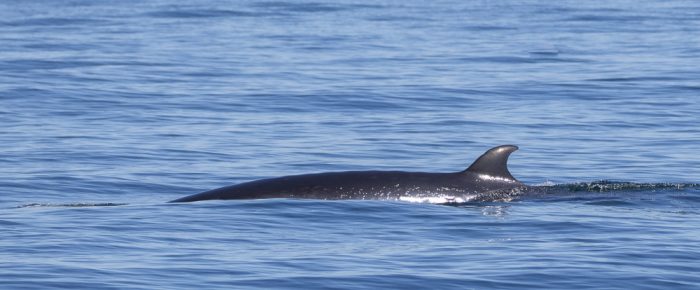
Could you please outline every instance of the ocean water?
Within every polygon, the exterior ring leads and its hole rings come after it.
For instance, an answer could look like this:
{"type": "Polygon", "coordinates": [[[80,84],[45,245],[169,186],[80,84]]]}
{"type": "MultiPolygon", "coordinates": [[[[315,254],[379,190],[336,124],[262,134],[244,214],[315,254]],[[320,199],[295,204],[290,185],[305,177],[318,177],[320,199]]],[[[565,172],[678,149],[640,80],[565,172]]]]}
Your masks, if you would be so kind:
{"type": "Polygon", "coordinates": [[[0,0],[0,289],[19,289],[683,289],[700,289],[700,62],[700,1],[455,1],[176,1],[0,0]],[[169,200],[222,186],[268,177],[314,172],[354,170],[460,171],[486,150],[505,143],[521,147],[510,159],[510,172],[525,184],[551,186],[549,194],[507,202],[470,203],[453,206],[391,201],[337,201],[280,199],[167,204],[169,200]]]}

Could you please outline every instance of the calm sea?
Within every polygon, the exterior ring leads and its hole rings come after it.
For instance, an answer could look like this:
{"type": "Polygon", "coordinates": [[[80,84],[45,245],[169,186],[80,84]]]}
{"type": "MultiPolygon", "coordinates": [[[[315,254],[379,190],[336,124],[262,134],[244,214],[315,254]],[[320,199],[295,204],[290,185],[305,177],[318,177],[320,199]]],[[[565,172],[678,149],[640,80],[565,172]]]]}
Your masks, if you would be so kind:
{"type": "Polygon", "coordinates": [[[667,289],[700,289],[700,186],[700,85],[700,1],[361,1],[178,1],[0,0],[0,289],[667,289]],[[452,206],[389,201],[334,201],[282,199],[166,204],[168,200],[214,188],[255,179],[312,172],[354,170],[460,171],[489,148],[503,143],[521,146],[510,159],[510,172],[526,184],[558,187],[557,194],[511,202],[467,204],[452,206]]]}

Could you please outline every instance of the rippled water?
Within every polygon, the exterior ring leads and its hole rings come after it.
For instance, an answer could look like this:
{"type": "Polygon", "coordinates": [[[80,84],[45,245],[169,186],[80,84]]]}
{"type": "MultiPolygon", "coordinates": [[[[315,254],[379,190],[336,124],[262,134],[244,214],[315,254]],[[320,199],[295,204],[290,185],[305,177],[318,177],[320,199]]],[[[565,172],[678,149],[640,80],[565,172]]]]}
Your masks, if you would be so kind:
{"type": "Polygon", "coordinates": [[[281,288],[307,289],[454,288],[494,289],[551,288],[699,289],[700,219],[700,125],[700,4],[695,1],[611,1],[604,3],[521,1],[186,1],[9,1],[0,4],[0,289],[82,288],[86,289],[281,288]],[[548,194],[518,201],[444,206],[385,201],[252,200],[169,204],[165,201],[221,186],[267,177],[311,172],[372,169],[445,172],[463,170],[486,149],[499,144],[515,144],[522,148],[510,158],[510,172],[526,184],[552,186],[548,194]]]}

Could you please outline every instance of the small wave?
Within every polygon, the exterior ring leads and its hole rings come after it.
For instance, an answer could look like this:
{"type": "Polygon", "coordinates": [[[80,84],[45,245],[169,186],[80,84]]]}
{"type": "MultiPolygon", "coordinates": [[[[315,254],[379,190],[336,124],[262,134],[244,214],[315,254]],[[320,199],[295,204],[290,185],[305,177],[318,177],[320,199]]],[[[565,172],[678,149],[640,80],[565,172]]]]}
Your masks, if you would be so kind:
{"type": "Polygon", "coordinates": [[[194,10],[186,10],[164,11],[158,11],[147,13],[146,15],[158,18],[203,18],[226,17],[254,17],[277,16],[283,16],[279,13],[253,12],[246,11],[226,10],[204,9],[196,9],[194,10]]]}
{"type": "Polygon", "coordinates": [[[39,18],[33,18],[23,19],[18,21],[4,22],[0,22],[0,26],[6,25],[7,26],[21,27],[26,26],[44,26],[48,27],[65,26],[101,25],[112,23],[106,20],[101,19],[81,18],[53,18],[49,17],[45,18],[41,17],[39,18]]]}
{"type": "Polygon", "coordinates": [[[562,58],[555,55],[534,54],[530,53],[530,57],[516,56],[491,56],[469,57],[463,57],[456,59],[459,61],[469,63],[493,63],[516,64],[546,63],[582,63],[589,62],[588,60],[575,58],[562,58]]]}
{"type": "Polygon", "coordinates": [[[650,77],[644,76],[646,77],[619,77],[599,78],[595,78],[589,79],[586,81],[599,82],[639,82],[660,81],[678,81],[683,79],[679,77],[667,76],[654,76],[650,77]]]}
{"type": "Polygon", "coordinates": [[[42,207],[101,207],[114,206],[118,206],[129,205],[126,203],[68,203],[62,204],[42,203],[31,203],[17,206],[17,208],[21,208],[42,207]]]}
{"type": "Polygon", "coordinates": [[[296,13],[301,12],[312,13],[337,12],[354,9],[378,8],[382,6],[372,5],[335,5],[319,3],[299,3],[292,1],[287,2],[283,1],[268,1],[266,2],[262,2],[256,3],[250,6],[259,9],[269,9],[290,12],[296,13]]]}

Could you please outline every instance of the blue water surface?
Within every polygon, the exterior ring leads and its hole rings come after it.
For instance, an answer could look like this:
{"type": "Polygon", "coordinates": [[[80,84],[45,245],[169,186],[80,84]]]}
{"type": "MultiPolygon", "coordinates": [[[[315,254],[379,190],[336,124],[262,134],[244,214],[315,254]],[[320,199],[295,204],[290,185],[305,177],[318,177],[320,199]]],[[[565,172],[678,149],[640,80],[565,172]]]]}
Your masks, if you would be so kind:
{"type": "Polygon", "coordinates": [[[0,0],[0,289],[441,289],[700,289],[700,114],[700,2],[694,1],[394,1],[226,1],[204,0],[178,1],[0,0]],[[165,201],[214,188],[255,179],[312,172],[354,170],[460,171],[486,150],[501,143],[521,146],[510,159],[510,172],[529,185],[553,185],[558,193],[510,202],[477,203],[448,206],[390,201],[335,201],[282,199],[169,204],[165,201]]]}

